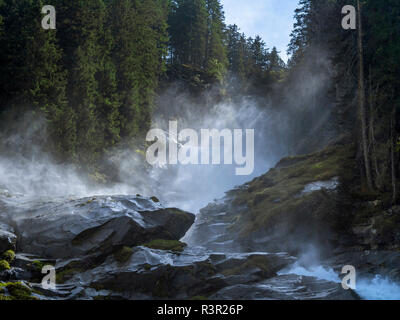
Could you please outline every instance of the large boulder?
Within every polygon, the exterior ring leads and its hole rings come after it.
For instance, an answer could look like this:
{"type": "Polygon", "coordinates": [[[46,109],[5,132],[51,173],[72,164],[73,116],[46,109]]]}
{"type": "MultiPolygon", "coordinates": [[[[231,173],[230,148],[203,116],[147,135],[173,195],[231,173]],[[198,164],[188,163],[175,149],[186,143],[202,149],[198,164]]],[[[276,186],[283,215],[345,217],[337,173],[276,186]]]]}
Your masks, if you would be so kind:
{"type": "Polygon", "coordinates": [[[185,251],[179,253],[168,250],[157,250],[143,246],[121,249],[126,254],[122,255],[117,252],[109,257],[99,265],[95,266],[87,258],[65,261],[57,264],[58,284],[81,287],[81,296],[96,297],[102,294],[122,297],[126,299],[187,299],[200,296],[209,297],[225,287],[237,284],[247,284],[256,289],[259,282],[277,276],[277,272],[292,263],[295,259],[285,254],[209,254],[206,250],[188,247],[185,251]]]}
{"type": "Polygon", "coordinates": [[[142,197],[116,196],[79,199],[64,201],[57,201],[31,205],[29,210],[18,213],[10,214],[10,218],[15,226],[19,235],[18,250],[25,253],[29,253],[48,258],[70,258],[90,254],[108,253],[120,246],[137,246],[155,239],[178,240],[184,235],[194,222],[195,216],[177,209],[167,209],[150,199],[142,197]]]}

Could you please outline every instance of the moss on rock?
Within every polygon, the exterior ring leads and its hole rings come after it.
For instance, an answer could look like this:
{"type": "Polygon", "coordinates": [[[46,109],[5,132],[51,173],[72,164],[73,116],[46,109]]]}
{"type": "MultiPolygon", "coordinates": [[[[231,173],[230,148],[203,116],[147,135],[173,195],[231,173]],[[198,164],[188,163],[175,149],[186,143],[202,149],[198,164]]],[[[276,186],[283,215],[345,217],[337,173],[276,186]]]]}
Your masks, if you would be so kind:
{"type": "Polygon", "coordinates": [[[15,252],[12,250],[8,250],[2,254],[3,259],[4,259],[10,263],[15,259],[15,252]]]}
{"type": "Polygon", "coordinates": [[[120,263],[125,263],[129,260],[133,253],[133,249],[125,246],[116,252],[114,254],[114,258],[120,263]]]}
{"type": "Polygon", "coordinates": [[[335,145],[315,154],[286,158],[280,161],[276,168],[271,170],[266,174],[250,182],[247,189],[236,194],[234,202],[235,206],[244,206],[248,208],[248,214],[241,216],[235,224],[236,226],[240,226],[240,234],[245,237],[253,232],[274,224],[275,220],[278,216],[292,212],[298,212],[300,207],[306,209],[307,205],[315,202],[312,196],[307,195],[299,196],[308,184],[320,181],[328,181],[334,178],[341,176],[343,167],[346,163],[351,160],[354,152],[352,146],[339,146],[335,145]]]}
{"type": "Polygon", "coordinates": [[[10,282],[6,283],[0,283],[0,289],[2,289],[5,294],[5,290],[6,288],[9,295],[7,295],[3,294],[3,295],[0,296],[0,300],[39,300],[38,298],[32,295],[33,291],[27,286],[25,285],[21,282],[10,282]]]}
{"type": "Polygon", "coordinates": [[[10,270],[8,269],[10,269],[10,265],[8,261],[4,260],[0,260],[0,271],[10,270]]]}
{"type": "Polygon", "coordinates": [[[61,269],[56,271],[56,282],[59,283],[64,283],[68,280],[74,275],[76,274],[84,271],[79,262],[80,261],[73,261],[61,269]]]}
{"type": "Polygon", "coordinates": [[[150,242],[146,244],[144,244],[144,246],[152,249],[161,250],[166,250],[171,251],[182,252],[187,245],[187,244],[184,243],[176,240],[168,240],[158,239],[150,242]]]}
{"type": "Polygon", "coordinates": [[[41,271],[45,265],[45,263],[41,261],[37,260],[36,260],[32,262],[32,264],[36,270],[41,271]]]}

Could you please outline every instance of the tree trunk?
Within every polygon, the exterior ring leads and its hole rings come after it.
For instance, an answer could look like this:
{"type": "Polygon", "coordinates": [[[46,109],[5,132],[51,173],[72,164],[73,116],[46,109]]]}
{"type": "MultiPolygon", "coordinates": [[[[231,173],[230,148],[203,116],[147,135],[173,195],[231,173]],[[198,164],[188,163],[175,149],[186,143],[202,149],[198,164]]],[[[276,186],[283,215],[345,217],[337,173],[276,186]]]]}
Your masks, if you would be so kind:
{"type": "Polygon", "coordinates": [[[365,95],[364,72],[363,45],[362,37],[363,33],[362,31],[361,8],[360,0],[357,0],[358,8],[358,47],[359,69],[358,94],[358,99],[359,119],[361,127],[362,150],[363,154],[367,184],[370,191],[373,191],[373,186],[371,174],[368,145],[367,132],[367,118],[365,104],[365,95]]]}
{"type": "Polygon", "coordinates": [[[397,198],[397,193],[396,176],[395,157],[395,141],[394,137],[395,117],[395,111],[393,110],[391,117],[391,136],[390,140],[391,144],[391,171],[392,185],[392,189],[393,193],[392,198],[393,203],[395,203],[397,198]]]}
{"type": "Polygon", "coordinates": [[[378,91],[379,85],[375,91],[372,85],[372,78],[371,69],[370,67],[369,76],[369,104],[370,108],[369,117],[369,144],[371,152],[371,158],[373,169],[370,169],[375,171],[375,179],[371,178],[375,181],[375,185],[380,191],[381,187],[381,176],[379,170],[376,152],[376,147],[375,132],[374,128],[375,124],[375,112],[374,110],[376,102],[376,96],[378,91]]]}

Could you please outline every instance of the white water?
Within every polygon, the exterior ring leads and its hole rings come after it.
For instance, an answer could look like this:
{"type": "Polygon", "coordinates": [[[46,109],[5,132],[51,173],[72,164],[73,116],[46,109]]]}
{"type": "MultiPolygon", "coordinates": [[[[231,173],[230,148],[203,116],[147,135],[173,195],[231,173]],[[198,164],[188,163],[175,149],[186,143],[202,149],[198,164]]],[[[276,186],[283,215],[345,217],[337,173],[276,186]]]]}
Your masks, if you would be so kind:
{"type": "Polygon", "coordinates": [[[362,279],[357,282],[357,292],[363,299],[370,300],[400,300],[400,284],[394,282],[387,278],[377,275],[374,279],[370,280],[362,279]]]}
{"type": "MultiPolygon", "coordinates": [[[[356,291],[362,299],[369,300],[400,300],[400,284],[394,282],[388,278],[377,275],[372,279],[357,279],[356,286],[356,291]]],[[[320,265],[305,267],[296,262],[289,268],[277,273],[280,275],[294,274],[304,276],[314,277],[318,279],[334,282],[341,283],[341,280],[338,274],[331,268],[326,268],[320,265]]]]}

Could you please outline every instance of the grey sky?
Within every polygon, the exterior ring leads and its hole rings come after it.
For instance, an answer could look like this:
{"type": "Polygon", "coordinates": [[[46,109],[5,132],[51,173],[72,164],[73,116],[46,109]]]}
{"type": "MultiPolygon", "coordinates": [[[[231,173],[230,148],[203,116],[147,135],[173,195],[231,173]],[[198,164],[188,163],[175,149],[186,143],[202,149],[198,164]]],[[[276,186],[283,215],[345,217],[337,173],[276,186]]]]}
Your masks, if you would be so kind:
{"type": "Polygon", "coordinates": [[[294,22],[293,16],[298,4],[298,0],[222,0],[227,24],[235,24],[248,36],[260,35],[266,43],[268,48],[277,47],[282,58],[287,62],[287,56],[286,52],[294,22]]]}

